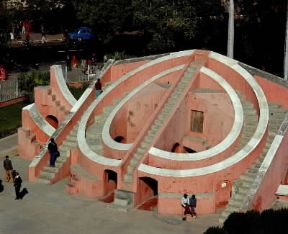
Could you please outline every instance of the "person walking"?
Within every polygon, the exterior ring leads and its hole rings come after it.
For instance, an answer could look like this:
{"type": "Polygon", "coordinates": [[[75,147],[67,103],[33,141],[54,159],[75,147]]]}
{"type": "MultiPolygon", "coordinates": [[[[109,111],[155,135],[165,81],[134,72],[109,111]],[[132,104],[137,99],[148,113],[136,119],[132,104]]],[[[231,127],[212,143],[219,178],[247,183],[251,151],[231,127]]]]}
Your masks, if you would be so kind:
{"type": "Polygon", "coordinates": [[[5,160],[3,162],[3,166],[5,170],[6,180],[8,183],[11,179],[13,183],[12,169],[13,171],[12,161],[10,160],[8,155],[6,155],[5,160]]]}
{"type": "Polygon", "coordinates": [[[4,187],[2,183],[2,180],[0,178],[0,193],[4,191],[4,187]]]}
{"type": "Polygon", "coordinates": [[[42,35],[41,39],[41,43],[43,44],[48,42],[46,37],[46,33],[43,25],[41,25],[41,35],[42,35]]]}
{"type": "Polygon", "coordinates": [[[55,167],[55,163],[57,158],[58,148],[56,142],[55,143],[54,138],[51,138],[49,143],[48,145],[48,149],[50,156],[50,165],[51,167],[55,167]]]}
{"type": "Polygon", "coordinates": [[[187,217],[186,218],[187,214],[191,214],[190,208],[189,205],[189,198],[187,194],[185,193],[182,198],[181,201],[181,205],[184,209],[183,216],[182,220],[185,221],[186,221],[187,217]]]}
{"type": "Polygon", "coordinates": [[[100,79],[98,78],[96,84],[95,82],[96,95],[96,99],[102,92],[102,85],[100,79]]]}
{"type": "Polygon", "coordinates": [[[15,192],[16,196],[15,200],[21,199],[20,195],[20,191],[22,183],[22,180],[18,172],[16,172],[16,176],[14,182],[15,192]]]}
{"type": "Polygon", "coordinates": [[[197,200],[195,195],[194,194],[190,197],[189,202],[189,204],[191,212],[191,216],[195,218],[197,217],[196,211],[195,211],[197,204],[197,200]]]}

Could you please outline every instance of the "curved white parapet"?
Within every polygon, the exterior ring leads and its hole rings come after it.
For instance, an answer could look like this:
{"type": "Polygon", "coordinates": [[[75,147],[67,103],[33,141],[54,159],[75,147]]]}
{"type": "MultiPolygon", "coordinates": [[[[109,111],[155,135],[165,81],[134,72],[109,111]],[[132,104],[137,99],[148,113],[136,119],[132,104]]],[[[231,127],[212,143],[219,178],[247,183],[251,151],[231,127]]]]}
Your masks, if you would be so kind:
{"type": "Polygon", "coordinates": [[[164,61],[185,56],[189,56],[193,54],[195,50],[189,50],[170,54],[156,59],[144,64],[133,70],[127,73],[118,79],[105,89],[101,95],[94,101],[92,103],[83,115],[80,121],[78,130],[77,135],[77,139],[80,151],[91,160],[97,163],[110,166],[119,166],[123,160],[112,159],[98,154],[91,150],[86,140],[85,134],[86,132],[86,126],[90,116],[100,101],[107,95],[115,88],[120,84],[131,77],[139,72],[164,61]]]}
{"type": "Polygon", "coordinates": [[[219,75],[210,69],[205,67],[200,68],[200,72],[208,76],[219,84],[226,92],[230,98],[233,106],[234,112],[234,122],[232,128],[223,141],[211,148],[207,150],[195,153],[178,153],[162,150],[155,147],[150,147],[149,154],[154,157],[158,157],[163,158],[168,160],[181,161],[196,161],[206,159],[212,157],[221,153],[230,147],[241,133],[242,128],[243,124],[243,110],[241,102],[237,94],[227,81],[226,81],[219,75]]]}
{"type": "Polygon", "coordinates": [[[182,70],[185,66],[186,65],[178,65],[180,66],[173,67],[158,74],[154,76],[148,80],[144,82],[139,86],[129,93],[126,97],[122,99],[119,103],[112,111],[106,120],[104,124],[103,130],[102,133],[102,139],[105,144],[109,146],[109,148],[115,149],[118,150],[128,150],[132,147],[133,143],[129,144],[119,143],[117,142],[111,137],[110,132],[110,127],[113,120],[117,113],[127,101],[131,98],[150,84],[159,79],[171,73],[182,70]]]}
{"type": "Polygon", "coordinates": [[[223,63],[241,75],[247,82],[253,90],[258,101],[260,112],[258,124],[253,136],[247,144],[239,151],[235,154],[228,158],[222,161],[215,164],[200,168],[186,169],[181,170],[165,169],[153,167],[145,164],[141,164],[138,168],[138,170],[146,173],[161,176],[187,177],[205,175],[217,172],[225,169],[234,165],[242,160],[250,154],[260,142],[264,135],[266,131],[268,123],[269,117],[269,113],[268,104],[265,95],[263,91],[251,74],[250,74],[237,63],[237,61],[228,58],[222,55],[212,52],[208,56],[213,59],[223,63]]]}
{"type": "Polygon", "coordinates": [[[54,65],[50,67],[55,71],[55,78],[58,86],[63,96],[69,104],[73,107],[77,100],[74,97],[71,93],[68,87],[67,86],[66,82],[64,78],[63,73],[61,66],[62,65],[54,65]]]}
{"type": "Polygon", "coordinates": [[[39,112],[34,103],[33,103],[29,105],[24,107],[22,110],[26,110],[30,113],[29,114],[34,122],[47,136],[51,137],[54,132],[55,132],[55,128],[50,125],[43,117],[39,112]]]}

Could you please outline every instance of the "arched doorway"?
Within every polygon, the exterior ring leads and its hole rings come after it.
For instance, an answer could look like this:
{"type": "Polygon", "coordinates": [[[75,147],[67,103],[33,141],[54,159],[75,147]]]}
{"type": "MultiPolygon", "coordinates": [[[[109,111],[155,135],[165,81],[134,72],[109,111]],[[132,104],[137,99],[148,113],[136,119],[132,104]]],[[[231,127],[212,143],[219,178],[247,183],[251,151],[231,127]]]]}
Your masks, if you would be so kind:
{"type": "Polygon", "coordinates": [[[102,199],[101,200],[107,203],[110,203],[114,201],[114,191],[117,187],[117,173],[111,170],[108,170],[108,169],[104,171],[104,195],[102,199]]]}
{"type": "Polygon", "coordinates": [[[51,115],[49,115],[45,118],[48,123],[55,128],[59,127],[58,126],[58,120],[55,116],[51,115]]]}
{"type": "Polygon", "coordinates": [[[183,152],[182,151],[181,147],[179,143],[175,143],[172,148],[171,151],[172,152],[179,153],[183,152]]]}
{"type": "Polygon", "coordinates": [[[125,138],[122,136],[116,136],[114,139],[114,141],[121,143],[125,143],[125,138]]]}
{"type": "Polygon", "coordinates": [[[158,183],[155,179],[148,177],[143,177],[139,178],[137,194],[136,199],[136,204],[139,210],[140,209],[147,210],[151,210],[157,207],[158,199],[158,183]]]}
{"type": "Polygon", "coordinates": [[[195,153],[198,152],[190,148],[183,146],[185,147],[183,147],[186,153],[195,153]]]}

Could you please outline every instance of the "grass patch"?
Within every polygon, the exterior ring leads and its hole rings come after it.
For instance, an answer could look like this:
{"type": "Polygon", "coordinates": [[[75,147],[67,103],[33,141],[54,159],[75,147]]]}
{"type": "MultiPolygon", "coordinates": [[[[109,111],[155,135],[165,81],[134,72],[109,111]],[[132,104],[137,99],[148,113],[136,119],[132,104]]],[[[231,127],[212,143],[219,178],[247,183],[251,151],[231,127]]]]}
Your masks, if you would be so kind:
{"type": "Polygon", "coordinates": [[[21,102],[8,106],[4,107],[0,107],[0,138],[7,136],[16,132],[18,127],[22,126],[21,121],[21,114],[22,108],[29,104],[26,102],[21,102]]]}

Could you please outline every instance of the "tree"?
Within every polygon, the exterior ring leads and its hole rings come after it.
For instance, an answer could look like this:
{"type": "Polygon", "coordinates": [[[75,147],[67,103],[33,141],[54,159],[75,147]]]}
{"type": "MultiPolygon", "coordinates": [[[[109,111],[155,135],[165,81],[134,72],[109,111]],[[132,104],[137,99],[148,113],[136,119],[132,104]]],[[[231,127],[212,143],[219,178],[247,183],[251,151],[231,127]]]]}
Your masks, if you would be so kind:
{"type": "Polygon", "coordinates": [[[142,30],[146,35],[150,35],[151,39],[147,47],[149,51],[160,52],[170,51],[180,47],[183,42],[193,39],[197,33],[197,23],[198,19],[195,13],[195,1],[191,0],[176,1],[172,0],[160,0],[162,1],[150,0],[140,1],[134,0],[133,5],[134,12],[133,19],[134,25],[138,30],[142,30]]]}
{"type": "Polygon", "coordinates": [[[131,18],[132,14],[131,1],[123,0],[113,0],[115,1],[107,0],[86,0],[78,1],[74,0],[73,4],[77,13],[77,17],[85,24],[91,27],[96,33],[98,38],[101,42],[105,44],[111,41],[115,34],[128,30],[131,24],[131,18]]]}
{"type": "Polygon", "coordinates": [[[233,58],[234,55],[233,51],[234,53],[234,0],[230,0],[229,3],[229,14],[228,29],[228,33],[227,50],[227,56],[231,58],[233,58]]]}

